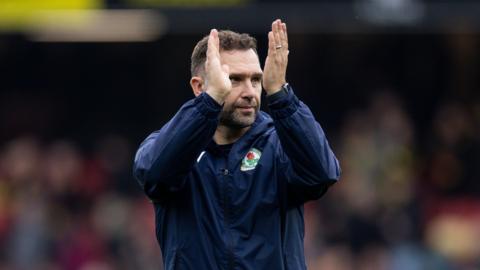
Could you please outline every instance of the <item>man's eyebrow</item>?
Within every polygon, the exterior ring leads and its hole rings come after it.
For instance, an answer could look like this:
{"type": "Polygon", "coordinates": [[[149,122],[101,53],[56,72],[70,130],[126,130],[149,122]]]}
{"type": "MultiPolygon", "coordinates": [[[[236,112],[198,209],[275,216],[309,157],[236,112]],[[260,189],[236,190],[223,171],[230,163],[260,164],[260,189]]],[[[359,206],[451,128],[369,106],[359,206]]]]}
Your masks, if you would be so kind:
{"type": "MultiPolygon", "coordinates": [[[[229,77],[233,77],[242,78],[246,77],[250,74],[248,73],[231,73],[230,72],[229,77]]],[[[263,73],[259,72],[254,72],[256,73],[251,73],[251,77],[262,77],[263,75],[263,73]]]]}

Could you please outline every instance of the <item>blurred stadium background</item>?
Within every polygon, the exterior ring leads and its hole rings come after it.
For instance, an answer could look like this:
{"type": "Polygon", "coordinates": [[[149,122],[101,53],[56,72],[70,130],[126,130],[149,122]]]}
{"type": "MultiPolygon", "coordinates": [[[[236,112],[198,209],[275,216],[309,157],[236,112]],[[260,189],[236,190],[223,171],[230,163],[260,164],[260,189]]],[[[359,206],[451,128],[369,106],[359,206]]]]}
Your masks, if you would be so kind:
{"type": "Polygon", "coordinates": [[[353,0],[331,1],[225,0],[0,0],[0,269],[79,270],[162,269],[160,252],[155,240],[152,208],[130,175],[134,150],[148,133],[161,127],[192,94],[188,84],[190,55],[194,45],[212,27],[252,33],[257,39],[262,63],[266,52],[266,33],[273,19],[281,18],[288,23],[291,48],[288,79],[322,124],[343,166],[343,178],[322,200],[306,205],[306,253],[309,269],[334,270],[421,270],[480,269],[480,5],[479,1],[443,0],[353,0]]]}

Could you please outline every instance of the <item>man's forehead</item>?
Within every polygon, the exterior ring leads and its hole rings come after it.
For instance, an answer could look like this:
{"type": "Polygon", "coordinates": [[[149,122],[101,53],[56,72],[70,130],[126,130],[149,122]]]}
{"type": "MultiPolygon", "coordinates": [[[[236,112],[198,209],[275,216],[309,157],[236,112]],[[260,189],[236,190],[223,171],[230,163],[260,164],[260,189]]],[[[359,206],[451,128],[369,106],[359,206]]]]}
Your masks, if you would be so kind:
{"type": "Polygon", "coordinates": [[[252,48],[248,50],[241,50],[223,51],[220,53],[221,63],[228,65],[230,69],[230,73],[246,73],[253,74],[262,73],[258,56],[252,48]]]}

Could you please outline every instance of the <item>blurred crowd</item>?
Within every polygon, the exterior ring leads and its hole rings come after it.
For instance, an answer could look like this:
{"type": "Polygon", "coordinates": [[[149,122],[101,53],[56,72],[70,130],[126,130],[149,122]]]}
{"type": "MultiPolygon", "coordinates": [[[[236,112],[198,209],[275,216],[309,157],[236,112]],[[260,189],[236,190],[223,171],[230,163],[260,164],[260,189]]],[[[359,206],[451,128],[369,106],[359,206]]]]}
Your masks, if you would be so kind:
{"type": "Polygon", "coordinates": [[[480,269],[480,150],[480,103],[447,101],[439,105],[429,126],[425,127],[425,134],[418,134],[412,119],[405,110],[401,99],[391,92],[385,91],[373,95],[366,107],[350,111],[336,140],[336,149],[344,171],[341,180],[322,200],[307,205],[307,235],[306,240],[307,256],[311,269],[341,270],[352,269],[430,270],[458,269],[467,270],[480,269]]]}
{"type": "MultiPolygon", "coordinates": [[[[402,100],[389,90],[372,94],[369,103],[346,114],[341,128],[329,136],[343,168],[342,178],[321,200],[307,204],[305,213],[306,233],[305,239],[306,255],[309,269],[334,270],[421,270],[480,269],[480,121],[480,103],[446,100],[439,104],[432,120],[421,133],[404,107],[402,100]]],[[[140,142],[133,142],[115,133],[98,139],[92,148],[88,149],[69,139],[45,141],[35,137],[19,137],[0,144],[0,269],[78,270],[143,269],[162,269],[160,251],[155,239],[153,207],[143,195],[131,174],[131,165],[135,149],[140,142]]]]}
{"type": "Polygon", "coordinates": [[[62,269],[69,270],[160,269],[161,261],[159,248],[155,241],[154,230],[154,218],[151,204],[142,195],[131,175],[131,164],[133,155],[131,143],[117,135],[110,135],[98,140],[97,147],[88,153],[73,141],[61,140],[42,142],[35,138],[27,137],[15,139],[2,145],[0,160],[0,269],[5,270],[27,269],[50,270],[62,269]]]}

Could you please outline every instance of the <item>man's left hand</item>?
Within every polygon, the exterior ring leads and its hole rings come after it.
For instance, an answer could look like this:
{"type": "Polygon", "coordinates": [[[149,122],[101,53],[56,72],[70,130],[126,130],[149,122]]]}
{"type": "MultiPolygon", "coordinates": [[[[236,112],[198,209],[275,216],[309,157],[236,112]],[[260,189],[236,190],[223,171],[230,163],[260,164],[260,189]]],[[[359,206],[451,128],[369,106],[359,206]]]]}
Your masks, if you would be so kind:
{"type": "Polygon", "coordinates": [[[263,74],[263,87],[268,95],[271,95],[279,91],[286,82],[286,72],[288,61],[288,56],[289,52],[288,47],[288,41],[286,25],[279,18],[272,23],[272,30],[268,34],[269,45],[267,58],[266,59],[263,74]]]}

